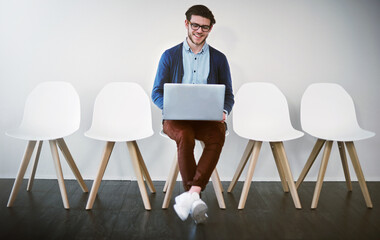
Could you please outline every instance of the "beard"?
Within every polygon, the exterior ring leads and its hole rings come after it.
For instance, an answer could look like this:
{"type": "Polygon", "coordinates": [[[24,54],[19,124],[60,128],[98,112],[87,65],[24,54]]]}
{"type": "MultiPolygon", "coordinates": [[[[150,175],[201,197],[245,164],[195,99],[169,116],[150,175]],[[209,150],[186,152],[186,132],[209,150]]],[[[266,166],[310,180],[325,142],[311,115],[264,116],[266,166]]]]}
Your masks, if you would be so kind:
{"type": "Polygon", "coordinates": [[[199,45],[203,45],[205,42],[207,38],[207,36],[205,37],[204,38],[200,43],[194,42],[196,41],[192,38],[194,37],[190,31],[188,31],[188,37],[193,44],[199,46],[199,45]]]}

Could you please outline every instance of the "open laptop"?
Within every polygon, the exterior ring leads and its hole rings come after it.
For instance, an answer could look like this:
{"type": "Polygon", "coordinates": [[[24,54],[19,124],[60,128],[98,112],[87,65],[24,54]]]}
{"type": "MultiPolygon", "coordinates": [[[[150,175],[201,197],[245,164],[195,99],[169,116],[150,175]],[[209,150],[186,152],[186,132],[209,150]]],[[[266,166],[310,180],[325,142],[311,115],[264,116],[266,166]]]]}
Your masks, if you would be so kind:
{"type": "Polygon", "coordinates": [[[220,121],[223,119],[223,114],[225,90],[225,85],[217,84],[181,84],[165,83],[164,88],[163,119],[170,120],[197,120],[220,121]]]}

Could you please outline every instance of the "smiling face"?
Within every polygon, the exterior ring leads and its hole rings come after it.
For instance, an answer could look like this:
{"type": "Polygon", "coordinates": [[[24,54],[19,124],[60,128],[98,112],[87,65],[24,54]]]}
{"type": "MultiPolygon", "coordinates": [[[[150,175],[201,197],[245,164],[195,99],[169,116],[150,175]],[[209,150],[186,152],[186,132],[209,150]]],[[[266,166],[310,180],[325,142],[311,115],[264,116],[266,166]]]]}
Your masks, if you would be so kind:
{"type": "Polygon", "coordinates": [[[190,21],[186,20],[185,21],[185,25],[187,29],[188,33],[188,43],[191,48],[202,48],[212,28],[211,26],[210,30],[205,32],[202,28],[203,27],[199,27],[196,31],[192,28],[191,24],[201,26],[210,26],[211,24],[209,19],[200,16],[194,15],[193,14],[190,21]]]}

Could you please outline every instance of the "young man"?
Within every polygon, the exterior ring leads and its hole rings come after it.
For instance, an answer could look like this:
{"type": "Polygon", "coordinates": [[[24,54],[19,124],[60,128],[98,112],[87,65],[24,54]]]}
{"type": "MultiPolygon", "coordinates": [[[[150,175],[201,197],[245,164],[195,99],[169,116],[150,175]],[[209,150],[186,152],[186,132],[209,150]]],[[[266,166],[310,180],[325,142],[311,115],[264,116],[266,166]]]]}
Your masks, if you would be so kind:
{"type": "Polygon", "coordinates": [[[199,121],[163,120],[163,131],[172,139],[176,141],[179,167],[183,182],[183,185],[186,192],[176,197],[174,208],[178,216],[184,221],[190,213],[197,224],[205,221],[207,217],[207,206],[200,198],[200,192],[204,190],[215,167],[216,167],[225,139],[226,123],[225,125],[226,116],[231,112],[234,102],[230,72],[229,66],[225,55],[207,44],[206,40],[213,27],[215,20],[211,11],[206,7],[202,5],[196,5],[189,8],[186,14],[185,27],[187,31],[187,37],[184,42],[165,51],[161,57],[158,68],[152,92],[152,101],[161,109],[163,109],[163,91],[164,83],[219,84],[226,85],[223,121],[199,121]],[[203,141],[205,146],[197,166],[194,156],[195,139],[203,141]]]}

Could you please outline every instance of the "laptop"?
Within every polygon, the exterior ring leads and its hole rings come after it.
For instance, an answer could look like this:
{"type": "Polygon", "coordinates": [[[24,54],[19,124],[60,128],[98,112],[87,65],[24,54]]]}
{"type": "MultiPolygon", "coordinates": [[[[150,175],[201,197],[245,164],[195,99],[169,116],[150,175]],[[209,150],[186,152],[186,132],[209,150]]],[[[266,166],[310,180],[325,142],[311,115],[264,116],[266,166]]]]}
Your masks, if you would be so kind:
{"type": "Polygon", "coordinates": [[[217,121],[221,121],[223,118],[223,114],[225,90],[225,85],[219,84],[181,84],[166,83],[164,86],[163,120],[196,120],[217,121]]]}

